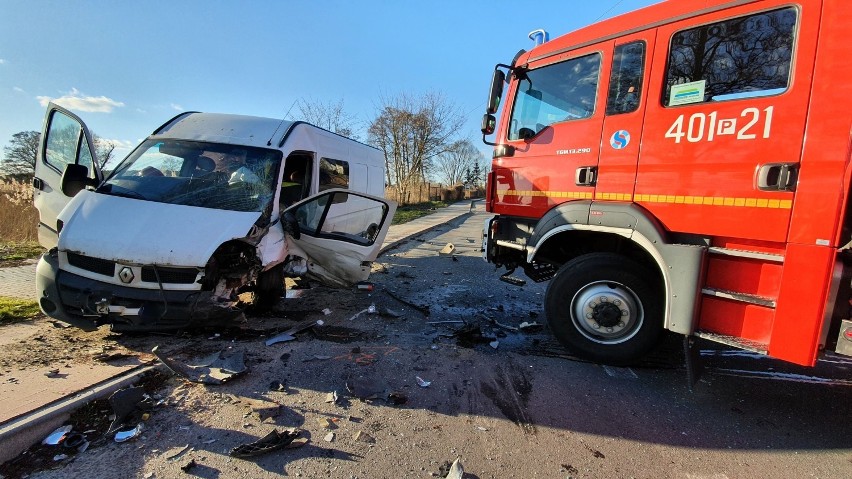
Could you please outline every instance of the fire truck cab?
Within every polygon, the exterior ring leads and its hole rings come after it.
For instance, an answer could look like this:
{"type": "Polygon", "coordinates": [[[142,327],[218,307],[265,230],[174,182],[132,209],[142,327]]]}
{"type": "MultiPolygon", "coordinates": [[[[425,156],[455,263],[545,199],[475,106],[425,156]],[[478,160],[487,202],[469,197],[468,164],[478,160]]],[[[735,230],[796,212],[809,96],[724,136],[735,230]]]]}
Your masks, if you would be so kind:
{"type": "Polygon", "coordinates": [[[803,365],[813,365],[824,350],[852,355],[852,324],[849,319],[852,266],[848,250],[852,237],[850,213],[850,110],[844,102],[852,96],[852,66],[846,59],[846,33],[852,25],[852,9],[839,0],[671,0],[591,25],[518,53],[511,63],[496,65],[483,126],[483,138],[496,133],[487,189],[487,209],[494,214],[483,230],[484,259],[510,270],[520,267],[533,281],[550,281],[544,307],[551,330],[564,345],[582,357],[613,364],[629,363],[650,352],[665,329],[685,336],[687,344],[699,336],[803,365]]]}

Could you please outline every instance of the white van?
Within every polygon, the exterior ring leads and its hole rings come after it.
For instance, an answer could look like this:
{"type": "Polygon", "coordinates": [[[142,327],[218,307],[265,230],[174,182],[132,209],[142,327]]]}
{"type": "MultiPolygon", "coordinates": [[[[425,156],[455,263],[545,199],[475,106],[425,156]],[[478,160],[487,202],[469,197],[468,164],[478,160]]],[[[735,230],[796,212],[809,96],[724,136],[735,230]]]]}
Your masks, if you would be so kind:
{"type": "Polygon", "coordinates": [[[265,309],[276,303],[284,292],[284,276],[307,276],[331,286],[349,286],[368,277],[397,206],[384,198],[384,158],[379,150],[306,123],[246,116],[189,112],[177,116],[153,132],[109,174],[102,173],[94,160],[92,137],[85,124],[73,113],[51,103],[45,116],[34,180],[34,203],[39,212],[39,242],[49,250],[40,260],[37,269],[37,290],[41,310],[49,316],[87,330],[109,323],[115,331],[157,331],[223,324],[242,314],[238,294],[252,291],[255,305],[265,309]]]}

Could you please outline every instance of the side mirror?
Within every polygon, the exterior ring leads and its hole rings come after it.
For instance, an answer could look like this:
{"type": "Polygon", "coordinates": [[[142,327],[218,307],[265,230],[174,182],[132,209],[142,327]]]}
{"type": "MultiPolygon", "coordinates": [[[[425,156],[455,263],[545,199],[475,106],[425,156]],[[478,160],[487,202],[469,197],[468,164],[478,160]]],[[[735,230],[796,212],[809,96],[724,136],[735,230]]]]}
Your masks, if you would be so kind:
{"type": "Polygon", "coordinates": [[[503,91],[503,83],[504,85],[506,75],[501,69],[495,69],[492,79],[486,110],[488,114],[495,114],[499,106],[503,91]]]}
{"type": "Polygon", "coordinates": [[[496,128],[496,119],[494,115],[487,113],[482,117],[481,132],[485,135],[489,135],[493,134],[496,128]]]}
{"type": "Polygon", "coordinates": [[[88,178],[88,167],[77,164],[67,164],[61,178],[61,190],[65,196],[72,197],[87,186],[95,186],[96,180],[88,178]]]}

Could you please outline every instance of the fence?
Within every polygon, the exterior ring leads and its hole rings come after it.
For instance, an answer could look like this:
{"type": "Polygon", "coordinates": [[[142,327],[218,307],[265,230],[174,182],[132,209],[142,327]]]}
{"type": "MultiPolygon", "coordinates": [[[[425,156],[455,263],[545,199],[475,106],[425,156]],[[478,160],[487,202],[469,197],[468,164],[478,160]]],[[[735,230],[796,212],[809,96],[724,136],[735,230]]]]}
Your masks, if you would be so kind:
{"type": "Polygon", "coordinates": [[[438,183],[422,183],[413,186],[408,190],[406,198],[401,198],[398,189],[394,186],[389,186],[385,188],[385,197],[401,204],[410,204],[421,203],[431,201],[443,201],[448,202],[474,198],[478,198],[484,196],[484,192],[481,188],[471,189],[465,189],[463,185],[448,186],[438,183]]]}

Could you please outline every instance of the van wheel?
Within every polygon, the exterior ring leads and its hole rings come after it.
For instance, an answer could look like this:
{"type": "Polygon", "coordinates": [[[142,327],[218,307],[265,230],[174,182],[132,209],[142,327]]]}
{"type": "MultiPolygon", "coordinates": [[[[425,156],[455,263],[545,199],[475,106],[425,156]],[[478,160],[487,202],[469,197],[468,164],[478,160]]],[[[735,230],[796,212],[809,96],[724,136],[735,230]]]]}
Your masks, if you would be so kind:
{"type": "Polygon", "coordinates": [[[266,271],[260,273],[257,279],[252,308],[257,312],[264,312],[268,311],[278,303],[285,290],[284,283],[284,265],[282,263],[266,271]]]}
{"type": "Polygon", "coordinates": [[[547,289],[545,303],[547,321],[556,338],[572,352],[583,358],[598,362],[618,365],[633,362],[646,354],[658,343],[663,327],[662,291],[656,274],[645,267],[620,255],[609,253],[591,253],[576,258],[561,266],[547,289]]]}

